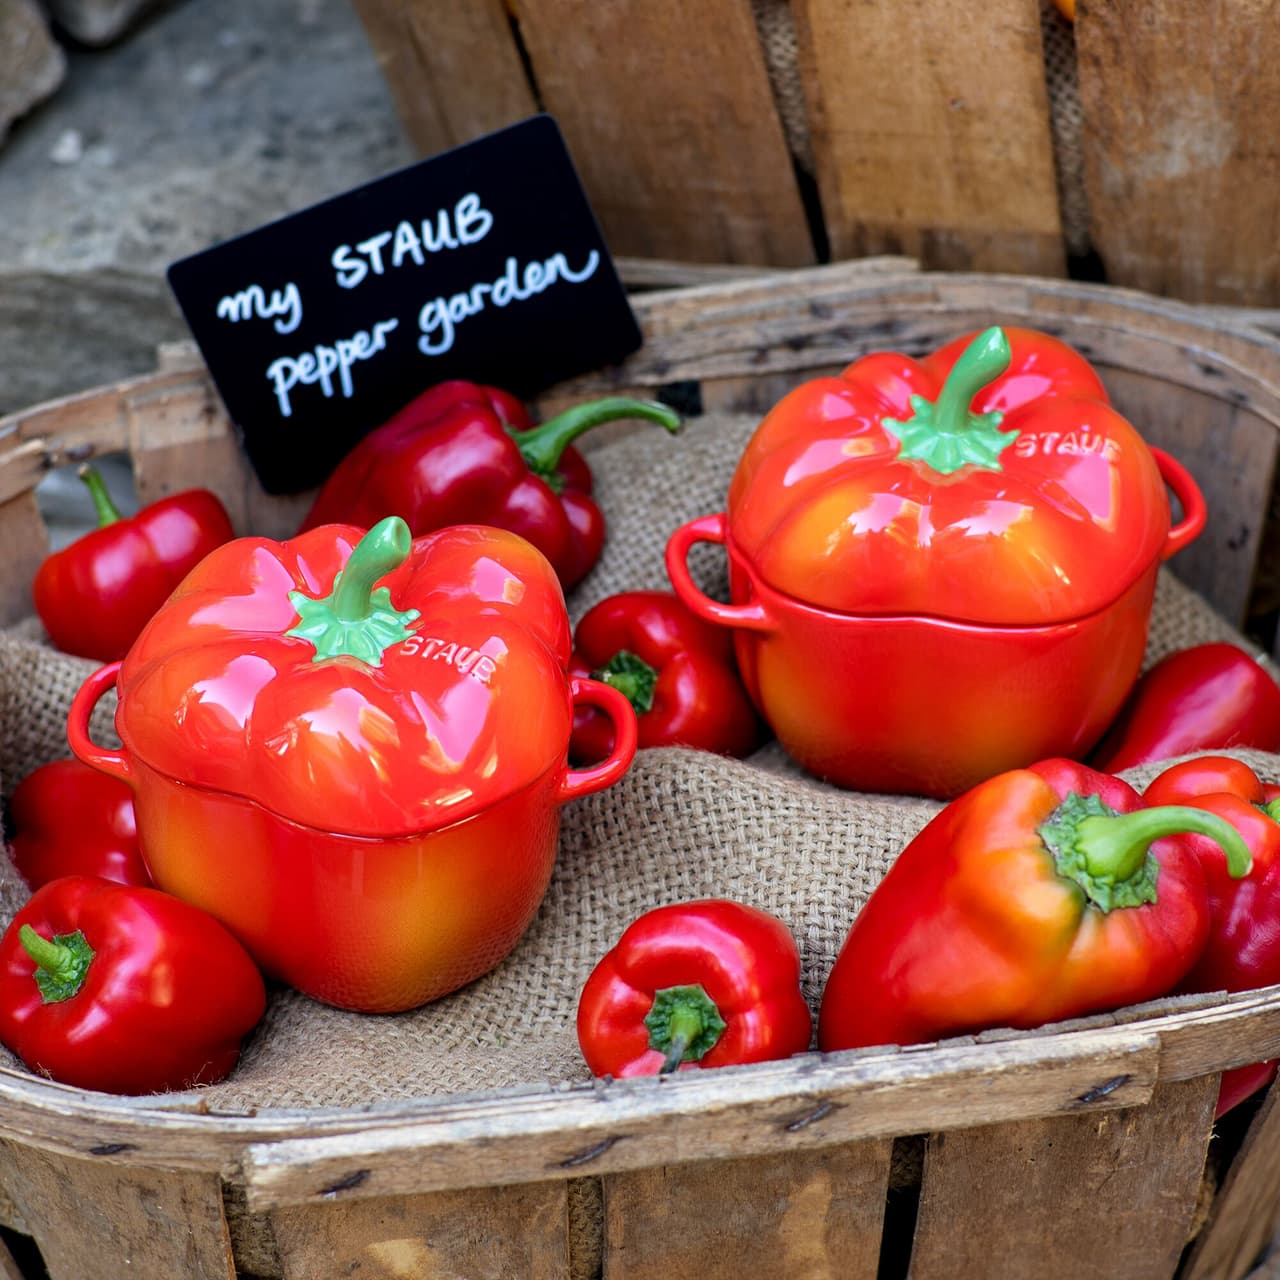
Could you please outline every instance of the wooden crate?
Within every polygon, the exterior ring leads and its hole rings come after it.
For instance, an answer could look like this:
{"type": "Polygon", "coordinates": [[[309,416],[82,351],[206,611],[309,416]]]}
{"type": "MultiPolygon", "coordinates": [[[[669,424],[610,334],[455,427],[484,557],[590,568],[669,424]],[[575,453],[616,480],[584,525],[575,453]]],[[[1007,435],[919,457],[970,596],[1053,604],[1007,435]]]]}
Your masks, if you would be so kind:
{"type": "MultiPolygon", "coordinates": [[[[1273,1091],[1231,1138],[1211,1134],[1220,1071],[1280,1054],[1280,988],[1159,1005],[1028,1034],[997,1033],[924,1046],[839,1053],[667,1078],[517,1089],[342,1109],[215,1114],[190,1097],[130,1099],[86,1092],[0,1069],[0,1224],[37,1242],[52,1280],[268,1277],[583,1276],[598,1251],[608,1280],[679,1276],[823,1277],[988,1280],[1090,1276],[1134,1280],[1232,1280],[1249,1274],[1280,1225],[1280,1092],[1273,1091]],[[583,1205],[602,1203],[598,1235],[583,1241],[583,1205]]],[[[1198,554],[1177,557],[1177,570],[1236,621],[1247,611],[1280,433],[1280,344],[1263,333],[1154,297],[1039,279],[915,273],[842,265],[637,297],[646,344],[628,363],[557,388],[545,405],[607,389],[675,392],[708,408],[762,408],[793,383],[878,346],[920,351],[975,325],[1031,322],[1060,334],[1096,361],[1115,398],[1146,434],[1184,459],[1204,487],[1212,514],[1198,554]]],[[[265,497],[247,471],[203,366],[187,351],[155,374],[22,412],[0,422],[0,538],[9,550],[0,593],[10,619],[25,613],[28,576],[45,543],[33,488],[49,464],[127,448],[144,500],[197,480],[220,491],[241,530],[289,534],[305,501],[265,497]]],[[[20,1276],[19,1261],[0,1245],[0,1277],[20,1276]]]]}
{"type": "Polygon", "coordinates": [[[1280,300],[1274,165],[1265,139],[1280,111],[1280,27],[1270,0],[1079,0],[1074,31],[1045,0],[990,0],[981,8],[916,0],[612,0],[607,4],[570,0],[355,0],[410,139],[428,155],[545,108],[559,120],[614,253],[647,257],[792,266],[875,253],[908,253],[932,268],[1064,275],[1068,250],[1097,252],[1109,282],[1192,300],[1275,306],[1280,300]]]}

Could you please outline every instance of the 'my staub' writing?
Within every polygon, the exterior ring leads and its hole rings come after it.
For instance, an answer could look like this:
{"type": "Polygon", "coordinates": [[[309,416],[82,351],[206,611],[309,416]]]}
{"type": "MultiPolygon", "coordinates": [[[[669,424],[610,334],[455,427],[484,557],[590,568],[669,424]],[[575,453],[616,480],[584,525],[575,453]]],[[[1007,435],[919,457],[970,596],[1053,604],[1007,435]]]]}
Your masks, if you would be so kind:
{"type": "MultiPolygon", "coordinates": [[[[416,222],[405,219],[358,242],[338,244],[329,257],[337,286],[354,291],[370,281],[408,267],[424,267],[432,256],[470,247],[484,240],[494,228],[494,217],[473,191],[450,206],[416,222]]],[[[479,281],[455,293],[430,298],[419,308],[417,350],[425,357],[441,356],[454,346],[458,324],[490,307],[503,308],[538,295],[559,282],[578,284],[592,277],[600,265],[600,253],[593,248],[579,267],[570,263],[562,251],[523,264],[508,256],[497,279],[479,281]]],[[[292,417],[296,389],[316,385],[327,399],[337,394],[349,400],[355,393],[354,367],[391,348],[401,320],[390,316],[355,332],[273,360],[265,370],[282,418],[292,417]]],[[[294,333],[303,320],[303,293],[295,280],[280,285],[252,283],[237,292],[224,295],[216,305],[217,317],[232,324],[255,320],[270,321],[278,334],[294,333]]]]}

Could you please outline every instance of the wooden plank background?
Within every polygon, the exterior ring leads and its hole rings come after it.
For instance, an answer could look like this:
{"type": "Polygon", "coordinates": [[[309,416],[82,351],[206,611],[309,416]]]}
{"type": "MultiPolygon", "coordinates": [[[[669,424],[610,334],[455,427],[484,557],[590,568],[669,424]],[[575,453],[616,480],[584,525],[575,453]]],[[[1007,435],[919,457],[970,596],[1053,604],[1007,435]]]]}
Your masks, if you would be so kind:
{"type": "Polygon", "coordinates": [[[0,1177],[23,1220],[25,1229],[36,1241],[51,1280],[86,1280],[127,1275],[135,1280],[235,1280],[229,1238],[222,1207],[220,1178],[215,1174],[121,1166],[106,1162],[66,1157],[11,1142],[0,1142],[0,1177]]]}
{"type": "Polygon", "coordinates": [[[400,1197],[281,1210],[271,1216],[286,1280],[318,1280],[322,1277],[357,1276],[362,1280],[404,1280],[408,1277],[465,1277],[469,1280],[562,1280],[568,1273],[566,1184],[561,1182],[400,1197]]]}
{"type": "Polygon", "coordinates": [[[469,0],[465,3],[387,3],[383,0],[352,0],[352,5],[363,22],[407,134],[421,155],[433,154],[534,114],[539,109],[510,30],[510,20],[503,0],[469,0]]]}
{"type": "Polygon", "coordinates": [[[558,119],[613,252],[650,257],[799,266],[816,260],[780,118],[777,113],[749,0],[610,0],[515,0],[514,9],[542,105],[558,119]]]}
{"type": "Polygon", "coordinates": [[[1079,0],[1076,25],[1085,171],[1093,240],[1111,282],[1200,302],[1275,305],[1280,299],[1280,185],[1277,181],[1276,119],[1280,117],[1280,9],[1274,0],[1079,0]]]}
{"type": "MultiPolygon", "coordinates": [[[[1260,1108],[1216,1198],[1209,1219],[1196,1240],[1182,1280],[1217,1280],[1244,1275],[1268,1243],[1274,1241],[1280,1228],[1280,1091],[1272,1089],[1260,1108]]],[[[1273,1275],[1280,1271],[1280,1257],[1273,1257],[1273,1275]]]]}
{"type": "Polygon", "coordinates": [[[448,0],[355,0],[411,141],[425,156],[545,108],[559,123],[614,253],[700,261],[800,266],[815,261],[814,246],[770,84],[749,0],[614,0],[605,6],[581,0],[485,0],[475,5],[457,5],[448,0]]]}
{"type": "Polygon", "coordinates": [[[1062,275],[1065,269],[1041,36],[1039,0],[988,0],[978,16],[970,6],[938,4],[928,0],[875,0],[853,5],[844,0],[802,0],[794,6],[800,40],[801,65],[828,239],[835,259],[894,251],[915,256],[927,267],[1062,275]]]}
{"type": "MultiPolygon", "coordinates": [[[[558,117],[614,252],[712,263],[805,264],[827,245],[834,259],[886,251],[913,253],[928,267],[1060,275],[1065,267],[1054,147],[1084,164],[1064,177],[1072,207],[1088,202],[1090,237],[1111,282],[1190,300],[1280,305],[1280,201],[1271,124],[1280,114],[1280,25],[1274,0],[1080,0],[1073,34],[1078,76],[1046,76],[1041,23],[1061,20],[1038,0],[992,0],[981,12],[919,0],[756,0],[617,0],[603,7],[576,0],[484,0],[460,7],[444,0],[355,0],[411,140],[425,156],[546,108],[558,117]],[[815,244],[806,220],[805,193],[819,233],[815,244]]],[[[1072,58],[1072,35],[1055,26],[1054,41],[1072,58]]]]}

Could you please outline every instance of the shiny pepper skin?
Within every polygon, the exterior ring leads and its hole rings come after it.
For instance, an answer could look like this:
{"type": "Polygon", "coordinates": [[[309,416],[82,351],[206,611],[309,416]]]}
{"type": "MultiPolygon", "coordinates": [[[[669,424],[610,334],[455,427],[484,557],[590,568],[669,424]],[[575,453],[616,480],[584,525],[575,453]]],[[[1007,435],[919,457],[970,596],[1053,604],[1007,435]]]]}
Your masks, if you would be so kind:
{"type": "Polygon", "coordinates": [[[97,472],[87,467],[80,472],[93,497],[100,525],[42,561],[32,585],[35,610],[54,645],[65,653],[103,661],[119,660],[174,588],[207,553],[234,537],[230,519],[220,500],[208,489],[194,489],[165,497],[125,519],[114,506],[97,472]]]}
{"type": "Polygon", "coordinates": [[[405,519],[415,537],[452,524],[485,524],[521,534],[549,559],[566,591],[578,583],[599,558],[606,534],[604,516],[592,496],[592,473],[571,442],[595,425],[624,418],[641,418],[677,431],[680,417],[664,405],[619,397],[576,406],[535,427],[521,402],[502,389],[452,380],[425,391],[357,444],[327,479],[301,527],[302,532],[326,523],[351,523],[367,528],[390,513],[405,519]]]}
{"type": "Polygon", "coordinates": [[[1251,747],[1273,752],[1280,749],[1280,686],[1262,664],[1235,644],[1216,642],[1188,647],[1166,655],[1142,675],[1092,759],[1097,768],[1113,772],[1195,751],[1217,751],[1233,747],[1251,747]]]}
{"type": "Polygon", "coordinates": [[[266,1004],[263,979],[245,951],[224,927],[199,909],[154,889],[122,885],[95,877],[71,876],[48,882],[19,911],[0,940],[0,1040],[31,1069],[68,1085],[120,1094],[145,1094],[216,1082],[227,1075],[239,1058],[242,1040],[261,1019],[266,1004]]]}
{"type": "Polygon", "coordinates": [[[10,801],[9,814],[14,830],[10,845],[15,865],[33,891],[51,880],[70,874],[92,875],[127,884],[146,886],[152,884],[140,851],[132,791],[127,784],[72,758],[52,761],[33,770],[17,785],[10,801]]]}
{"type": "MultiPolygon", "coordinates": [[[[1147,786],[1143,797],[1149,805],[1178,804],[1201,808],[1229,822],[1238,831],[1252,854],[1253,866],[1247,877],[1232,878],[1221,849],[1210,839],[1196,833],[1183,837],[1204,868],[1210,907],[1210,927],[1207,942],[1191,971],[1183,979],[1179,989],[1190,992],[1242,991],[1280,983],[1280,786],[1263,783],[1249,766],[1228,756],[1204,755],[1168,767],[1147,786]]],[[[1277,1067],[1273,1060],[1223,1072],[1218,1103],[1219,1116],[1274,1077],[1277,1067]]]]}
{"type": "Polygon", "coordinates": [[[594,1074],[629,1077],[784,1058],[809,1049],[812,1017],[800,989],[800,960],[794,939],[781,920],[757,908],[720,898],[664,905],[637,918],[593,970],[581,992],[577,1017],[578,1040],[586,1062],[594,1074]]]}
{"type": "Polygon", "coordinates": [[[1209,907],[1203,868],[1181,835],[1196,830],[1221,841],[1234,876],[1247,874],[1251,856],[1237,831],[1222,819],[1189,806],[1149,808],[1128,784],[1069,761],[1053,760],[991,778],[949,804],[905,847],[854,921],[822,995],[818,1042],[824,1051],[882,1044],[911,1044],[1003,1026],[1026,1028],[1161,996],[1174,988],[1194,965],[1209,934],[1209,907]]]}
{"type": "MultiPolygon", "coordinates": [[[[736,757],[746,756],[762,744],[767,734],[738,676],[730,634],[696,616],[670,592],[639,590],[616,593],[598,602],[583,615],[575,629],[571,673],[600,680],[623,692],[636,710],[639,747],[680,745],[736,757]]],[[[606,717],[593,708],[584,708],[576,714],[570,748],[573,758],[582,762],[604,758],[612,748],[614,730],[606,717]]]]}

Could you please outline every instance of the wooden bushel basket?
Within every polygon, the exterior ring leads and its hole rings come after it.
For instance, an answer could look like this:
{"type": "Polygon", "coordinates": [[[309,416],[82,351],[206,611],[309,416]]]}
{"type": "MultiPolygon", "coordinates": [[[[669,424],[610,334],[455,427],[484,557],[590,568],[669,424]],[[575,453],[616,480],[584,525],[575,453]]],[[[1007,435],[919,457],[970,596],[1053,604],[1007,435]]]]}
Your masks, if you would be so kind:
{"type": "MultiPolygon", "coordinates": [[[[1233,1280],[1257,1267],[1280,1219],[1280,1120],[1274,1091],[1229,1141],[1211,1134],[1220,1071],[1280,1054],[1280,988],[1152,1006],[1033,1033],[995,1033],[932,1045],[831,1054],[669,1078],[541,1086],[340,1109],[213,1114],[190,1095],[134,1099],[85,1092],[0,1069],[0,1225],[35,1240],[51,1280],[210,1280],[214,1277],[556,1277],[581,1273],[570,1234],[570,1206],[588,1183],[603,1188],[603,1264],[606,1277],[894,1277],[949,1280],[1089,1276],[1134,1280],[1233,1280]],[[892,1172],[915,1154],[916,1180],[905,1190],[892,1172]]],[[[1208,531],[1174,567],[1230,621],[1240,625],[1253,597],[1280,430],[1280,343],[1188,306],[1092,286],[1008,277],[932,276],[870,261],[636,297],[647,343],[626,365],[561,386],[541,405],[605,390],[678,391],[707,408],[763,409],[795,382],[879,347],[921,352],[964,330],[996,322],[1037,326],[1060,335],[1095,362],[1120,409],[1193,471],[1209,500],[1208,531]]],[[[9,621],[29,613],[29,579],[47,544],[33,488],[51,464],[127,448],[142,501],[196,482],[219,491],[240,531],[291,534],[305,500],[263,496],[239,452],[203,366],[190,354],[152,375],[22,412],[0,422],[0,537],[7,553],[0,598],[9,621]]],[[[23,1275],[0,1246],[0,1277],[23,1275]]]]}

